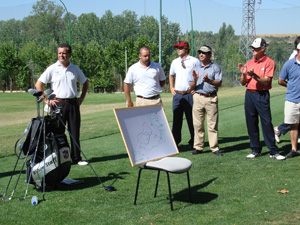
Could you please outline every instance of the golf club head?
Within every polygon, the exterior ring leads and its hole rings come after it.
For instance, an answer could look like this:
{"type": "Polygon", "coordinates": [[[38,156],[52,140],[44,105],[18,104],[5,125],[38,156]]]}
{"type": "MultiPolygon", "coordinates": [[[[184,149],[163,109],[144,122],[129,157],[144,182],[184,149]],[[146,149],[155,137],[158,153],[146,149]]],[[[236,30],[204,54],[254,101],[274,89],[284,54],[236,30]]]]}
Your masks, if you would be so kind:
{"type": "Polygon", "coordinates": [[[110,185],[111,186],[104,186],[104,189],[108,191],[116,191],[115,187],[110,185]]]}
{"type": "Polygon", "coordinates": [[[37,91],[34,89],[30,88],[29,90],[28,88],[28,93],[32,94],[32,95],[37,91]]]}
{"type": "Polygon", "coordinates": [[[39,103],[43,101],[43,98],[41,97],[37,97],[37,101],[36,99],[37,103],[39,103]]]}
{"type": "Polygon", "coordinates": [[[57,96],[54,94],[49,94],[47,98],[49,99],[47,100],[51,100],[55,98],[57,96]]]}
{"type": "Polygon", "coordinates": [[[21,201],[25,200],[25,198],[19,198],[19,201],[21,201]]]}
{"type": "Polygon", "coordinates": [[[35,94],[34,92],[33,96],[40,97],[43,93],[43,91],[35,91],[35,94]]]}
{"type": "Polygon", "coordinates": [[[44,91],[44,95],[49,95],[53,93],[53,90],[49,89],[48,89],[44,91]]]}
{"type": "Polygon", "coordinates": [[[10,198],[2,198],[3,201],[7,201],[11,200],[11,196],[10,198]]]}
{"type": "Polygon", "coordinates": [[[0,197],[3,197],[2,193],[1,195],[0,193],[0,197]]]}

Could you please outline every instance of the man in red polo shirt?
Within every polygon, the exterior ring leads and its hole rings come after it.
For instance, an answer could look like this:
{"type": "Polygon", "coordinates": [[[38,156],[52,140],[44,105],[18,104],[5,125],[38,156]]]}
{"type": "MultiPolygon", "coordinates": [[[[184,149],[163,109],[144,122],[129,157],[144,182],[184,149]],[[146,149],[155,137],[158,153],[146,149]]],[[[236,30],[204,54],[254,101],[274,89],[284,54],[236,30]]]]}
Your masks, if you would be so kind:
{"type": "Polygon", "coordinates": [[[269,90],[271,86],[273,75],[275,68],[275,62],[266,55],[265,54],[267,44],[263,38],[257,38],[250,46],[252,49],[254,58],[243,65],[239,62],[238,67],[242,74],[240,79],[241,85],[246,85],[245,104],[245,113],[248,132],[250,139],[250,147],[253,152],[245,157],[250,158],[254,158],[260,155],[262,149],[259,143],[259,137],[258,116],[260,117],[261,125],[265,143],[270,151],[270,158],[274,158],[278,160],[282,160],[286,158],[278,153],[278,148],[275,143],[274,131],[272,123],[270,104],[270,95],[269,90]]]}

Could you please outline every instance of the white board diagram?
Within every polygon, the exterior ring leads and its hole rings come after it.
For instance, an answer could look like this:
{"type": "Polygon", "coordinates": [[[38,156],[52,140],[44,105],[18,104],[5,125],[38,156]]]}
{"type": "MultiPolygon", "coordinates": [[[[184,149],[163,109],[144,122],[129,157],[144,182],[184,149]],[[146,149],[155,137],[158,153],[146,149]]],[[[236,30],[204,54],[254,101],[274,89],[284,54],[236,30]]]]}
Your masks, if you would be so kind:
{"type": "Polygon", "coordinates": [[[159,159],[168,156],[179,154],[176,144],[174,140],[168,123],[163,109],[161,105],[154,105],[152,106],[136,107],[128,108],[114,109],[114,111],[123,139],[125,145],[130,159],[131,165],[134,166],[153,160],[159,159]]]}

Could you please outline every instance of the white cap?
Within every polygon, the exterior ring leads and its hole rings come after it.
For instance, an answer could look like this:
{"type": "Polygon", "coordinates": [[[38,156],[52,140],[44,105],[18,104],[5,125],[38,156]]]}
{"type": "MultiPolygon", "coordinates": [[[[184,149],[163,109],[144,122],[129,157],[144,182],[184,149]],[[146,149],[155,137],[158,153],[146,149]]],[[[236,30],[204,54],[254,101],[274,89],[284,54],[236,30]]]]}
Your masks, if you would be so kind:
{"type": "Polygon", "coordinates": [[[255,48],[260,48],[264,46],[267,46],[266,41],[262,38],[256,38],[250,46],[250,47],[255,48]]]}
{"type": "Polygon", "coordinates": [[[300,42],[297,46],[297,50],[298,48],[300,51],[300,42]]]}

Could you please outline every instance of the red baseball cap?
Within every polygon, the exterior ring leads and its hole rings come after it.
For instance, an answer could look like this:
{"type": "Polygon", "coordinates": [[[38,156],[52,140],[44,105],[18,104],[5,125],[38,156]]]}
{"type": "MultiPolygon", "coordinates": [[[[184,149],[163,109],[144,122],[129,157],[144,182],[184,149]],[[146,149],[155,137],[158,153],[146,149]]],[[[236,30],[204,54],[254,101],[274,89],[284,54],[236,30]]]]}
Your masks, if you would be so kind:
{"type": "Polygon", "coordinates": [[[174,48],[182,47],[186,47],[189,48],[189,44],[185,42],[181,41],[178,42],[178,43],[174,45],[174,48]]]}

